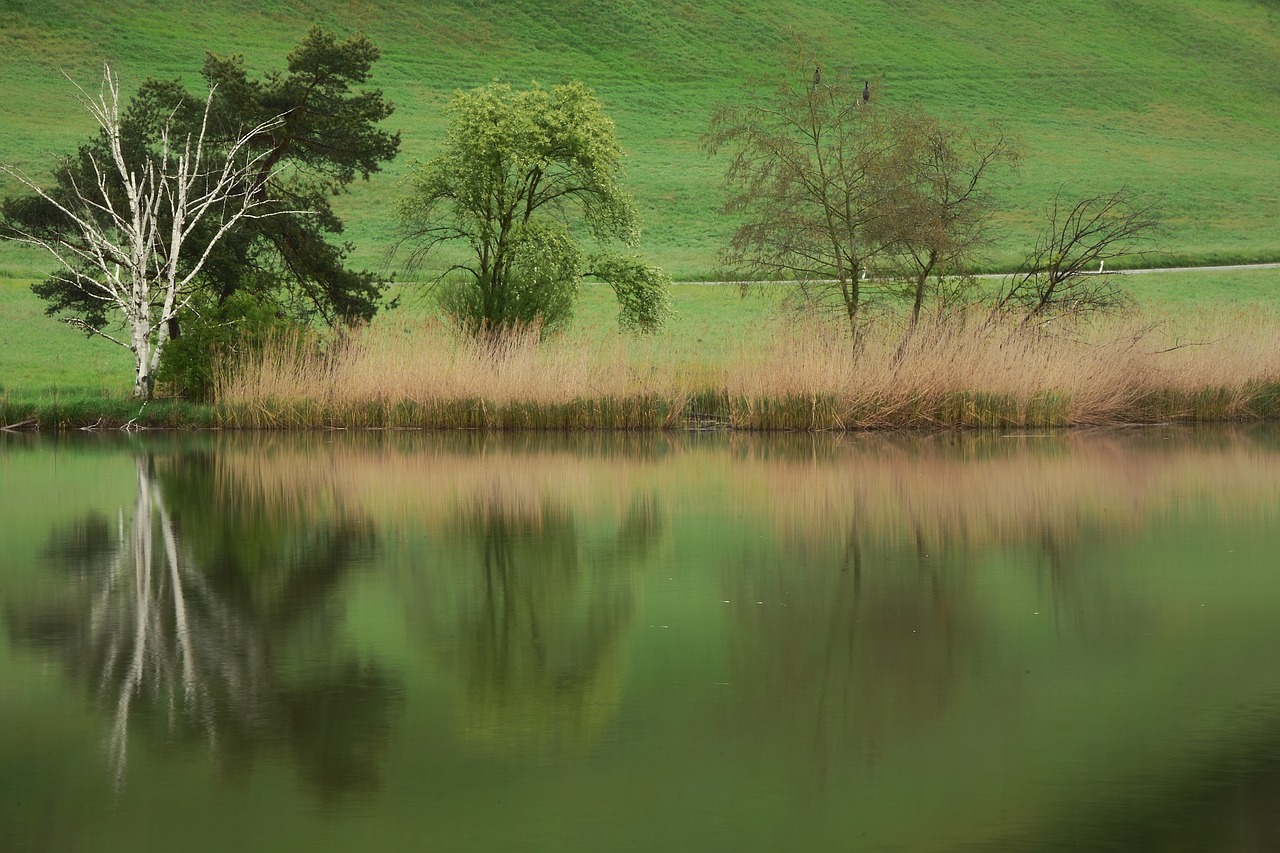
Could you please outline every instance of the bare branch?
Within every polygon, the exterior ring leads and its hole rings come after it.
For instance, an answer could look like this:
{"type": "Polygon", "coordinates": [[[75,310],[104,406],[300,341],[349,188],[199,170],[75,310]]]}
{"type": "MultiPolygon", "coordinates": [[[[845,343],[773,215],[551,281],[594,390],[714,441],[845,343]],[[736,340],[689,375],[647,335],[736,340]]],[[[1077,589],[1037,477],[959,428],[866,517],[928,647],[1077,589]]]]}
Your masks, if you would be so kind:
{"type": "Polygon", "coordinates": [[[70,317],[63,319],[63,322],[72,327],[77,328],[87,333],[101,337],[109,341],[119,345],[127,349],[132,349],[131,345],[120,340],[98,328],[93,326],[80,318],[70,317]]]}
{"type": "Polygon", "coordinates": [[[820,62],[806,44],[799,42],[783,82],[766,96],[753,92],[740,102],[717,106],[702,144],[709,154],[727,153],[725,212],[739,220],[727,246],[719,253],[722,266],[732,279],[769,277],[802,282],[807,303],[833,307],[842,313],[856,335],[860,312],[886,291],[913,294],[917,313],[929,282],[936,296],[951,292],[942,282],[963,269],[983,242],[993,206],[989,191],[997,172],[1017,162],[1012,142],[998,129],[982,134],[934,118],[914,107],[900,107],[863,95],[864,79],[846,80],[820,62]],[[871,267],[885,273],[864,284],[871,267]],[[814,66],[823,69],[815,83],[814,66]]]}
{"type": "Polygon", "coordinates": [[[71,283],[87,295],[113,304],[129,331],[129,344],[76,317],[68,324],[131,349],[135,357],[135,396],[149,398],[170,323],[191,301],[190,285],[203,269],[215,246],[243,220],[306,211],[267,209],[270,199],[256,190],[275,173],[261,168],[269,151],[252,152],[255,141],[283,123],[282,115],[261,123],[215,153],[206,140],[214,92],[211,87],[198,131],[176,144],[171,135],[172,114],[161,129],[157,149],[131,163],[122,140],[119,80],[106,64],[99,91],[92,96],[72,80],[78,100],[98,124],[109,155],[109,168],[90,152],[87,159],[94,186],[84,186],[69,171],[70,197],[65,200],[39,186],[27,174],[6,165],[1,168],[57,211],[71,228],[48,237],[16,229],[9,237],[42,248],[55,258],[71,283]],[[194,243],[201,222],[216,214],[218,226],[194,243]],[[115,193],[123,192],[123,205],[115,193]]]}
{"type": "Polygon", "coordinates": [[[1145,254],[1147,245],[1159,228],[1157,212],[1159,201],[1137,202],[1126,187],[1117,190],[1086,197],[1072,203],[1064,201],[1065,188],[1060,188],[1050,208],[1047,225],[1018,273],[1005,288],[997,302],[997,311],[1017,310],[1024,312],[1023,322],[1048,314],[1111,309],[1124,303],[1125,297],[1118,284],[1117,269],[1106,270],[1106,263],[1125,257],[1145,254]]]}

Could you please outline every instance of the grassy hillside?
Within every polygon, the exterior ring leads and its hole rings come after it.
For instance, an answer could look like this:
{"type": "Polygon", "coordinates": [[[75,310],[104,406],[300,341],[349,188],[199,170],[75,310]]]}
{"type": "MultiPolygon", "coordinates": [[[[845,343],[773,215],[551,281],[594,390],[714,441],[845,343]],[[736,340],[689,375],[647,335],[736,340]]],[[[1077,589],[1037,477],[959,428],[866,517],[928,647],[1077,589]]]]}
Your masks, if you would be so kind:
{"type": "MultiPolygon", "coordinates": [[[[646,224],[644,251],[681,278],[706,277],[729,226],[714,213],[724,163],[707,158],[696,144],[714,102],[735,96],[744,79],[778,72],[788,26],[825,42],[828,66],[881,80],[886,99],[918,99],[940,114],[1003,122],[1021,138],[1027,155],[1022,174],[1004,200],[1005,236],[994,252],[995,264],[1008,264],[1020,253],[1050,196],[1061,182],[1086,193],[1127,183],[1142,193],[1166,193],[1170,251],[1188,261],[1280,258],[1280,5],[1273,0],[1031,0],[1023,3],[814,0],[648,0],[439,0],[428,5],[399,0],[181,0],[161,6],[142,0],[0,0],[0,160],[38,171],[89,133],[89,125],[59,71],[91,84],[105,58],[133,86],[147,75],[195,81],[205,51],[244,54],[253,68],[280,67],[285,53],[312,23],[368,33],[384,50],[376,81],[399,106],[390,124],[403,131],[403,156],[390,170],[343,201],[360,261],[379,266],[392,232],[387,208],[410,161],[430,154],[443,129],[442,107],[452,90],[502,78],[517,82],[583,80],[597,91],[617,122],[646,224]]],[[[0,255],[0,275],[42,271],[43,260],[7,248],[0,255]]]]}

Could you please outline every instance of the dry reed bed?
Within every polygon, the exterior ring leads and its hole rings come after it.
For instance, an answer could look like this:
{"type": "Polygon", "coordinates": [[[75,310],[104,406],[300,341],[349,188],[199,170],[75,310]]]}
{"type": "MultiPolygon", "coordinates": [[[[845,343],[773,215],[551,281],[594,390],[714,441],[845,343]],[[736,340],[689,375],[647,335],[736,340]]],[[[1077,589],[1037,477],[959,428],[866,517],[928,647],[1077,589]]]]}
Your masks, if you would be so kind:
{"type": "Polygon", "coordinates": [[[563,337],[540,343],[536,331],[523,331],[480,342],[461,337],[439,324],[381,323],[331,341],[283,338],[220,368],[215,398],[223,425],[242,428],[395,427],[574,430],[587,429],[663,429],[710,425],[749,430],[823,430],[938,427],[1010,427],[1251,420],[1280,417],[1280,320],[1274,312],[1242,312],[1230,315],[1195,315],[1157,322],[1136,318],[1019,326],[962,314],[926,320],[908,337],[900,324],[884,322],[871,326],[856,343],[837,331],[814,323],[783,327],[765,352],[740,351],[726,366],[640,363],[629,359],[622,344],[606,350],[563,337]]]}

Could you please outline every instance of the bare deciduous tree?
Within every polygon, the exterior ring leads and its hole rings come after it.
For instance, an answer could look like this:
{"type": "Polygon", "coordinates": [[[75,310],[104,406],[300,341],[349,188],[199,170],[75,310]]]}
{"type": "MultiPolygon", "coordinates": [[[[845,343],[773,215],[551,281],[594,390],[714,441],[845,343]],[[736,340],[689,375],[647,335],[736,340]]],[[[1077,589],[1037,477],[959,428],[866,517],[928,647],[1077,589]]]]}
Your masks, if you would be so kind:
{"type": "Polygon", "coordinates": [[[0,166],[48,205],[55,222],[38,231],[7,220],[1,233],[8,238],[38,246],[56,258],[64,281],[119,311],[128,333],[123,341],[104,328],[72,316],[65,322],[131,350],[135,361],[134,397],[147,400],[153,392],[154,376],[172,324],[194,295],[193,285],[215,245],[242,220],[298,211],[267,209],[270,199],[254,190],[272,174],[261,163],[269,148],[253,154],[251,142],[281,124],[280,117],[259,124],[218,150],[206,144],[211,88],[198,133],[171,140],[169,123],[164,123],[157,148],[131,160],[122,136],[120,88],[117,76],[105,65],[99,94],[91,95],[77,85],[78,100],[98,123],[111,161],[102,163],[93,152],[88,152],[94,184],[73,183],[69,194],[46,190],[18,168],[0,166]],[[197,226],[208,214],[221,223],[215,228],[198,230],[197,226]]]}
{"type": "Polygon", "coordinates": [[[862,86],[852,84],[832,71],[815,83],[810,69],[818,66],[812,54],[801,47],[790,66],[785,80],[767,100],[719,105],[701,142],[710,154],[728,148],[731,157],[725,178],[729,194],[721,210],[741,220],[720,258],[725,267],[746,278],[796,280],[807,302],[838,309],[855,329],[864,300],[862,274],[883,248],[883,221],[892,188],[881,179],[880,165],[891,144],[885,123],[879,120],[877,108],[861,101],[862,86]]]}
{"type": "Polygon", "coordinates": [[[896,106],[871,96],[870,84],[846,80],[837,72],[808,75],[807,68],[821,67],[802,44],[789,70],[787,80],[771,97],[718,107],[702,143],[711,154],[725,147],[732,153],[725,181],[730,192],[722,211],[741,220],[720,258],[728,268],[749,278],[796,280],[807,304],[840,310],[854,334],[873,291],[905,296],[912,301],[912,321],[919,315],[927,293],[943,294],[945,282],[958,280],[984,243],[993,205],[991,191],[998,172],[1017,163],[1013,143],[998,127],[985,134],[932,116],[916,106],[896,106]]]}
{"type": "Polygon", "coordinates": [[[1061,187],[1050,210],[1048,223],[1019,271],[1003,289],[997,303],[998,310],[1023,312],[1024,321],[1051,314],[1118,308],[1126,300],[1116,277],[1118,270],[1105,270],[1105,263],[1126,256],[1145,254],[1144,247],[1158,230],[1157,202],[1138,203],[1127,188],[1087,197],[1073,203],[1065,201],[1061,187]]]}
{"type": "Polygon", "coordinates": [[[993,192],[1006,172],[1016,167],[1020,155],[1011,139],[997,126],[983,133],[958,123],[944,121],[917,108],[901,109],[894,120],[894,167],[889,171],[899,179],[900,190],[888,212],[892,237],[891,260],[883,269],[903,283],[902,293],[911,303],[910,326],[916,326],[927,295],[945,302],[962,299],[970,289],[972,264],[988,242],[989,223],[996,207],[993,192]]]}

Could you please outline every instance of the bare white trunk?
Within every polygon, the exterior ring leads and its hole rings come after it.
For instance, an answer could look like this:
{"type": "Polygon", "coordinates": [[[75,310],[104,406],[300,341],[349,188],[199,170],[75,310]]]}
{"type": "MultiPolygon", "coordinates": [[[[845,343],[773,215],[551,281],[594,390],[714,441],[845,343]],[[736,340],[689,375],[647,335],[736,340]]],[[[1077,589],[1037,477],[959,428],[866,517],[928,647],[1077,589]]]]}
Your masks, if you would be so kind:
{"type": "Polygon", "coordinates": [[[300,211],[262,211],[268,199],[258,190],[258,166],[265,153],[252,154],[251,142],[280,124],[282,117],[260,124],[229,145],[214,164],[207,164],[206,134],[213,93],[210,89],[199,133],[174,146],[168,124],[162,130],[158,147],[140,163],[127,162],[121,138],[119,82],[106,65],[99,94],[93,97],[77,86],[83,107],[95,118],[107,141],[111,163],[100,163],[90,155],[95,186],[75,186],[75,198],[59,202],[19,170],[6,166],[0,168],[57,208],[73,227],[69,235],[54,239],[19,232],[14,238],[43,248],[54,256],[64,274],[87,294],[112,304],[120,313],[129,331],[127,343],[73,318],[71,323],[132,350],[135,360],[134,397],[147,399],[152,395],[155,374],[167,339],[169,321],[178,317],[193,296],[193,285],[214,247],[240,220],[300,211]],[[192,235],[205,216],[215,212],[222,222],[208,239],[192,245],[192,235]],[[119,209],[110,192],[117,179],[124,192],[126,205],[119,209]]]}

